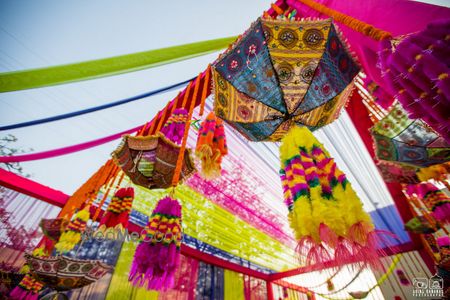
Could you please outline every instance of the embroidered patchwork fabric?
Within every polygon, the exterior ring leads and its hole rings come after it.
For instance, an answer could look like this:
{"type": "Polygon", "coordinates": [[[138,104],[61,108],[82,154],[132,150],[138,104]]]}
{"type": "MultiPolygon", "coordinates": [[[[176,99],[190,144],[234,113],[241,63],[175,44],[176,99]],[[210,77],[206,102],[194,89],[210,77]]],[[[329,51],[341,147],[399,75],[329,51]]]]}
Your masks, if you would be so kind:
{"type": "Polygon", "coordinates": [[[279,141],[294,124],[306,126],[313,130],[330,123],[338,117],[341,110],[350,97],[354,87],[351,81],[359,69],[336,32],[331,20],[318,20],[296,21],[264,19],[258,19],[237,43],[213,65],[214,112],[251,141],[279,141]]]}
{"type": "Polygon", "coordinates": [[[51,288],[58,291],[65,291],[85,286],[94,282],[103,277],[106,273],[112,269],[111,267],[96,260],[83,260],[70,258],[63,256],[37,257],[27,254],[24,255],[30,267],[31,271],[42,283],[51,288]]]}
{"type": "MultiPolygon", "coordinates": [[[[124,136],[122,144],[112,153],[113,158],[117,165],[123,170],[133,183],[150,189],[161,188],[167,188],[171,186],[172,181],[180,149],[180,147],[168,139],[162,134],[151,135],[153,136],[142,137],[124,136]]],[[[184,179],[194,172],[195,168],[189,150],[185,150],[184,160],[180,177],[180,179],[184,179]]]]}
{"type": "Polygon", "coordinates": [[[436,164],[443,163],[450,160],[450,145],[439,135],[421,119],[412,120],[408,118],[406,111],[397,103],[392,108],[388,115],[373,126],[372,131],[377,155],[380,160],[393,161],[419,167],[425,167],[436,164]]]}

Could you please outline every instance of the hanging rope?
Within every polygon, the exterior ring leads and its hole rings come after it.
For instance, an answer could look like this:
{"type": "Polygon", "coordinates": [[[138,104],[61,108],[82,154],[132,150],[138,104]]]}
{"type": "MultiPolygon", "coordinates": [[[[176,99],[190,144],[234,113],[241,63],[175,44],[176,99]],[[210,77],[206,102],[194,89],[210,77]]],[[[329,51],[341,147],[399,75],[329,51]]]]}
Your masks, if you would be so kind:
{"type": "Polygon", "coordinates": [[[369,24],[337,11],[333,9],[329,8],[324,5],[314,1],[315,0],[296,0],[321,13],[326,15],[354,30],[377,41],[392,38],[392,36],[390,33],[377,28],[369,24]]]}
{"type": "MultiPolygon", "coordinates": [[[[203,116],[204,110],[205,105],[207,96],[208,89],[204,87],[202,92],[201,99],[200,110],[199,115],[202,116],[203,116]]],[[[208,86],[211,73],[211,65],[209,64],[206,70],[204,85],[204,86],[208,86]]]]}

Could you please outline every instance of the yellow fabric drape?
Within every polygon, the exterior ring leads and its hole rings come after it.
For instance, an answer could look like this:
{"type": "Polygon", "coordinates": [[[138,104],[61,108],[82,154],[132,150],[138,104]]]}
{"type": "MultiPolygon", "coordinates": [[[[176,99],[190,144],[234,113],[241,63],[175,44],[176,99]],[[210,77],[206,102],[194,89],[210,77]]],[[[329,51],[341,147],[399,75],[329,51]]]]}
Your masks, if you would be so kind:
{"type": "Polygon", "coordinates": [[[226,269],[224,271],[224,300],[239,300],[244,299],[244,284],[243,275],[226,269]]]}
{"type": "Polygon", "coordinates": [[[132,286],[128,281],[128,277],[130,268],[136,247],[136,243],[128,242],[124,243],[114,271],[106,298],[106,300],[119,300],[123,299],[140,300],[158,300],[158,292],[154,291],[148,291],[144,288],[137,288],[132,286]]]}

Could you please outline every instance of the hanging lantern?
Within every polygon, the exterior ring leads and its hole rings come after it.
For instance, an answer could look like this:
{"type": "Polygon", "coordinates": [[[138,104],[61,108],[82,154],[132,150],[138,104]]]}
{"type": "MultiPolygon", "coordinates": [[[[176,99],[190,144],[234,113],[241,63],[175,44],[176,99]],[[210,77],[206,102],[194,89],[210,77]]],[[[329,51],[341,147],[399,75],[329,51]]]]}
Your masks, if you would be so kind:
{"type": "Polygon", "coordinates": [[[228,153],[223,122],[215,116],[214,112],[210,112],[205,120],[201,123],[198,135],[195,155],[201,160],[201,170],[200,174],[207,179],[212,179],[220,177],[221,173],[221,165],[222,157],[228,153]]]}
{"type": "Polygon", "coordinates": [[[64,232],[65,229],[68,223],[68,220],[64,218],[57,218],[55,219],[42,219],[39,225],[40,225],[41,228],[45,236],[49,238],[50,240],[54,241],[58,241],[60,237],[62,232],[64,232]]]}
{"type": "Polygon", "coordinates": [[[359,67],[353,59],[331,20],[308,20],[296,21],[284,19],[258,19],[232,47],[213,64],[214,99],[214,110],[217,116],[225,120],[247,138],[253,141],[279,141],[294,124],[301,124],[313,129],[329,124],[336,119],[352,92],[353,88],[352,80],[359,71],[359,67]]]}
{"type": "MultiPolygon", "coordinates": [[[[133,136],[125,135],[121,144],[112,154],[114,160],[119,167],[123,170],[133,183],[150,189],[163,188],[167,188],[171,187],[178,156],[180,152],[180,147],[165,137],[162,133],[145,137],[139,136],[133,136]]],[[[180,176],[181,179],[185,179],[195,171],[195,168],[188,149],[184,151],[184,159],[180,176]]]]}
{"type": "Polygon", "coordinates": [[[131,186],[127,188],[121,188],[117,190],[115,194],[112,198],[109,204],[105,214],[102,219],[100,223],[100,228],[115,228],[117,225],[121,228],[127,228],[128,224],[129,216],[131,210],[134,197],[134,190],[131,186]]]}
{"type": "Polygon", "coordinates": [[[298,250],[301,257],[306,257],[306,265],[319,264],[333,259],[339,264],[345,264],[354,260],[358,262],[367,263],[377,267],[381,267],[376,248],[381,240],[368,214],[363,210],[361,202],[343,173],[337,167],[334,161],[324,149],[322,144],[318,141],[306,127],[293,127],[283,139],[280,149],[281,165],[280,175],[284,192],[284,198],[289,210],[289,221],[298,242],[298,250]]]}
{"type": "Polygon", "coordinates": [[[81,239],[81,234],[85,231],[87,222],[90,216],[89,210],[88,206],[76,213],[73,219],[67,226],[65,231],[61,235],[58,242],[56,243],[55,247],[59,253],[65,253],[71,251],[75,246],[75,245],[79,243],[81,239]]]}
{"type": "Polygon", "coordinates": [[[424,167],[445,162],[450,160],[450,145],[437,133],[424,122],[419,119],[414,120],[409,119],[404,109],[397,103],[392,108],[386,116],[373,126],[371,130],[375,143],[376,152],[379,159],[401,163],[419,167],[424,167]]]}
{"type": "Polygon", "coordinates": [[[396,44],[396,41],[387,39],[381,42],[380,63],[385,83],[391,94],[397,98],[413,119],[420,118],[425,121],[450,144],[450,66],[449,61],[450,45],[448,41],[448,34],[450,30],[450,19],[431,22],[424,30],[407,36],[396,44]]]}
{"type": "Polygon", "coordinates": [[[181,218],[181,207],[178,201],[169,197],[165,197],[158,202],[153,212],[145,229],[146,233],[136,250],[130,271],[129,280],[133,285],[149,289],[162,291],[173,287],[175,273],[180,261],[180,249],[182,237],[181,218]]]}

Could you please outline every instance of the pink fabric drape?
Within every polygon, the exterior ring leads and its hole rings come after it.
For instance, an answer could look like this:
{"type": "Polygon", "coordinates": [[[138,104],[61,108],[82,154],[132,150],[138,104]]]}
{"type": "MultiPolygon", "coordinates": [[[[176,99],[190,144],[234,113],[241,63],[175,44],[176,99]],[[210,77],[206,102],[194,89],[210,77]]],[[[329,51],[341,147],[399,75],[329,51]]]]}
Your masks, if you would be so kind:
{"type": "Polygon", "coordinates": [[[176,273],[175,278],[175,283],[174,288],[164,292],[159,292],[158,299],[162,300],[166,299],[183,300],[195,300],[195,293],[197,285],[199,261],[195,259],[181,255],[180,264],[176,273]]]}
{"type": "MultiPolygon", "coordinates": [[[[367,23],[375,27],[391,33],[393,37],[416,32],[425,28],[427,24],[433,21],[450,17],[450,9],[443,7],[412,1],[400,0],[376,0],[354,1],[330,0],[315,0],[315,1],[335,10],[367,23]]],[[[351,50],[355,52],[367,75],[377,83],[382,85],[381,75],[380,70],[376,67],[378,58],[377,53],[379,49],[379,43],[372,39],[352,30],[344,25],[338,23],[340,29],[349,43],[351,50]]],[[[305,17],[313,17],[328,18],[328,16],[321,14],[296,0],[287,0],[288,5],[300,12],[300,16],[305,17]]]]}
{"type": "Polygon", "coordinates": [[[36,182],[10,172],[0,168],[0,185],[14,190],[27,195],[44,201],[48,203],[59,207],[63,207],[69,197],[69,196],[61,192],[40,184],[36,182]]]}
{"type": "Polygon", "coordinates": [[[120,138],[125,134],[129,134],[137,131],[143,126],[139,126],[134,128],[123,131],[109,136],[94,140],[66,147],[36,153],[20,155],[12,156],[0,156],[0,163],[17,162],[21,162],[37,160],[55,157],[72,153],[95,147],[120,138]]]}

